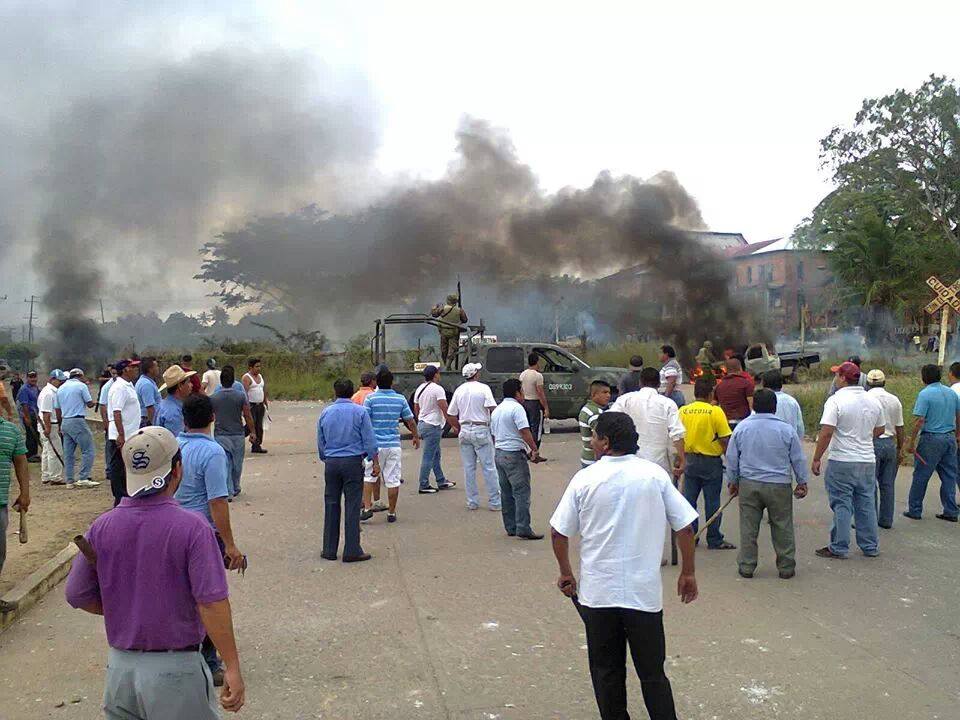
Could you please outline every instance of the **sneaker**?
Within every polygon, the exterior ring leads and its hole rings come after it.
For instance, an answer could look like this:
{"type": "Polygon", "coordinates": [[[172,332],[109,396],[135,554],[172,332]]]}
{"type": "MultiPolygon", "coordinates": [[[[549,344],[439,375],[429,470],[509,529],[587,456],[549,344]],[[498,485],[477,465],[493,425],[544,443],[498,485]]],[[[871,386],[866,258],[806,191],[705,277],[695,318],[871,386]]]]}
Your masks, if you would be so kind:
{"type": "Polygon", "coordinates": [[[503,511],[501,506],[489,506],[490,511],[499,513],[503,511]]]}
{"type": "Polygon", "coordinates": [[[434,494],[438,492],[437,488],[429,486],[425,488],[419,488],[418,493],[421,494],[434,494]]]}
{"type": "Polygon", "coordinates": [[[78,481],[74,481],[76,482],[68,483],[61,483],[64,484],[69,489],[74,489],[79,486],[78,485],[78,481]]]}
{"type": "Polygon", "coordinates": [[[372,509],[365,509],[361,511],[360,518],[360,522],[367,522],[373,518],[373,513],[372,509]]]}
{"type": "Polygon", "coordinates": [[[468,504],[465,508],[469,511],[474,511],[478,510],[478,506],[476,505],[468,504]]]}
{"type": "Polygon", "coordinates": [[[89,488],[98,487],[101,483],[87,479],[83,479],[76,481],[75,485],[82,488],[89,488]]]}
{"type": "Polygon", "coordinates": [[[387,518],[388,523],[393,523],[397,521],[397,515],[394,513],[388,513],[387,518]]]}
{"type": "Polygon", "coordinates": [[[47,484],[54,485],[62,486],[67,484],[63,479],[60,479],[56,480],[51,480],[47,481],[47,484]]]}
{"type": "Polygon", "coordinates": [[[454,481],[447,481],[438,485],[438,490],[446,490],[455,487],[457,483],[454,481]]]}
{"type": "Polygon", "coordinates": [[[388,505],[379,500],[378,500],[373,503],[372,507],[372,511],[376,513],[377,512],[382,512],[388,510],[388,505]]]}

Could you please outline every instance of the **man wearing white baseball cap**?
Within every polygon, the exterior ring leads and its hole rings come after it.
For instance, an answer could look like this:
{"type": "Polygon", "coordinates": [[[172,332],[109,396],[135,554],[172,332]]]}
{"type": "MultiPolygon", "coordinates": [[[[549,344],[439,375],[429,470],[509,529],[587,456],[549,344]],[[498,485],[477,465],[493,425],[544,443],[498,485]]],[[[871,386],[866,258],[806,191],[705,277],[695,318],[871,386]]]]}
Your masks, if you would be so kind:
{"type": "Polygon", "coordinates": [[[107,717],[212,720],[219,717],[212,677],[198,650],[205,634],[209,634],[225,660],[225,679],[219,702],[225,710],[236,712],[243,706],[245,690],[239,664],[223,560],[212,528],[202,515],[183,509],[173,497],[183,476],[178,441],[165,428],[147,427],[128,438],[121,449],[126,471],[126,496],[115,508],[100,516],[86,533],[84,546],[74,561],[66,586],[66,600],[72,607],[103,616],[108,644],[108,669],[103,705],[107,717]]]}
{"type": "Polygon", "coordinates": [[[479,494],[476,475],[478,462],[482,470],[490,511],[501,512],[501,503],[498,474],[495,466],[493,441],[490,430],[490,415],[497,405],[489,386],[479,381],[479,374],[482,369],[481,363],[467,363],[462,370],[462,376],[468,380],[456,389],[451,399],[448,409],[450,424],[458,434],[465,479],[467,508],[475,511],[479,506],[479,494]]]}
{"type": "Polygon", "coordinates": [[[55,369],[50,372],[48,381],[40,392],[38,399],[39,420],[38,427],[40,432],[42,449],[41,456],[41,472],[42,484],[63,485],[62,442],[56,417],[55,404],[56,395],[61,384],[67,380],[67,375],[61,369],[55,369]]]}

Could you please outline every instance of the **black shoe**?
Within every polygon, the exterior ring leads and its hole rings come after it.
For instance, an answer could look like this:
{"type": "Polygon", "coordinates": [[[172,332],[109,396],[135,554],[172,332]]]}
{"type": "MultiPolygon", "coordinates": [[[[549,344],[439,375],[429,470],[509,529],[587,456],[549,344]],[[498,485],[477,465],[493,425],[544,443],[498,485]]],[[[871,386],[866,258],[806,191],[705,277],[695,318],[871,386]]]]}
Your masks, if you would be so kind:
{"type": "Polygon", "coordinates": [[[892,529],[893,525],[891,524],[882,524],[878,523],[878,527],[885,529],[892,529]]]}
{"type": "Polygon", "coordinates": [[[372,509],[368,510],[369,509],[365,509],[361,511],[360,518],[360,522],[367,522],[373,518],[373,513],[372,509]]]}
{"type": "Polygon", "coordinates": [[[948,516],[944,514],[939,514],[935,517],[948,522],[957,523],[959,518],[955,516],[948,516]]]}
{"type": "Polygon", "coordinates": [[[397,517],[395,513],[389,513],[388,511],[387,519],[388,523],[393,523],[397,521],[397,517]]]}
{"type": "Polygon", "coordinates": [[[741,577],[747,579],[751,579],[754,577],[754,573],[752,571],[748,572],[738,568],[738,572],[741,577]]]}
{"type": "Polygon", "coordinates": [[[922,516],[912,514],[908,511],[905,511],[902,513],[904,517],[915,520],[920,520],[922,516]]]}
{"type": "Polygon", "coordinates": [[[418,491],[419,494],[434,494],[438,492],[438,489],[431,486],[424,488],[420,488],[418,491]]]}
{"type": "Polygon", "coordinates": [[[842,556],[835,553],[828,546],[815,550],[815,554],[820,557],[832,559],[843,560],[848,559],[844,556],[842,556]]]}
{"type": "Polygon", "coordinates": [[[525,534],[518,534],[517,537],[526,540],[541,540],[544,538],[544,534],[531,533],[525,534]]]}
{"type": "Polygon", "coordinates": [[[516,537],[516,532],[507,532],[506,534],[510,537],[516,537]]]}
{"type": "Polygon", "coordinates": [[[224,669],[219,669],[212,672],[212,677],[213,683],[215,687],[222,687],[224,683],[224,669]]]}
{"type": "Polygon", "coordinates": [[[364,553],[357,556],[344,556],[341,562],[347,563],[351,563],[367,561],[373,557],[368,553],[364,553]]]}
{"type": "Polygon", "coordinates": [[[336,561],[337,559],[337,555],[335,554],[329,555],[331,554],[321,553],[321,558],[330,561],[336,561]]]}
{"type": "Polygon", "coordinates": [[[253,448],[250,452],[257,454],[266,454],[269,452],[268,451],[262,448],[253,448]]]}
{"type": "Polygon", "coordinates": [[[438,485],[438,490],[446,490],[455,487],[457,483],[454,481],[448,481],[438,485]]]}
{"type": "Polygon", "coordinates": [[[791,579],[795,576],[795,571],[780,571],[779,574],[780,579],[786,580],[791,579]]]}

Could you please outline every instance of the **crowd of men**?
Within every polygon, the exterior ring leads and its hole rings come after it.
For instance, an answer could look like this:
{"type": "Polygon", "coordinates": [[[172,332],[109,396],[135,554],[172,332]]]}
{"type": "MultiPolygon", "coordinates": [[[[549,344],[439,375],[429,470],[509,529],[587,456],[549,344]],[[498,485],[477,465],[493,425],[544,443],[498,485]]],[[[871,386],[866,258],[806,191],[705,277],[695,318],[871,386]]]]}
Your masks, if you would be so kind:
{"type": "MultiPolygon", "coordinates": [[[[882,370],[862,371],[857,357],[832,368],[834,379],[824,404],[813,458],[805,458],[803,414],[776,370],[755,378],[744,372],[742,358],[726,358],[721,379],[696,379],[690,403],[679,390],[684,377],[672,346],[662,346],[659,369],[635,356],[617,388],[596,380],[579,415],[581,468],[568,485],[550,521],[560,591],[571,599],[586,629],[589,665],[601,718],[626,718],[625,649],[629,645],[651,719],[675,720],[673,693],[666,675],[660,568],[670,532],[683,558],[676,591],[685,604],[698,596],[693,555],[703,533],[709,550],[736,550],[739,576],[752,579],[759,563],[757,539],[766,510],[779,578],[787,581],[797,574],[793,503],[808,495],[809,473],[823,475],[833,519],[828,542],[815,555],[840,561],[849,557],[851,525],[863,556],[879,555],[880,529],[893,527],[895,475],[905,454],[915,459],[905,518],[920,520],[927,486],[934,470],[940,475],[941,520],[957,523],[958,439],[960,435],[960,362],[949,367],[952,388],[941,384],[941,368],[929,364],[920,371],[925,386],[913,407],[914,432],[906,438],[902,402],[888,391],[882,370]],[[740,506],[739,548],[723,534],[721,497],[724,484],[740,506]],[[580,570],[575,575],[569,557],[569,538],[580,537],[580,570]],[[702,494],[707,527],[701,527],[698,505],[702,494]]],[[[229,501],[239,493],[245,435],[260,453],[268,399],[257,359],[239,383],[231,366],[211,367],[200,382],[187,357],[161,374],[154,358],[129,358],[112,365],[98,396],[107,429],[108,473],[117,506],[94,523],[86,537],[90,549],[76,559],[66,588],[72,606],[104,615],[110,650],[106,698],[107,709],[156,708],[173,700],[177,717],[217,717],[212,686],[222,685],[221,707],[236,711],[245,702],[224,571],[247,568],[230,523],[229,501]],[[150,553],[161,532],[178,552],[162,570],[172,598],[148,597],[156,581],[150,553]],[[196,693],[173,692],[171,673],[191,667],[196,693]]],[[[362,375],[359,390],[345,377],[334,382],[335,401],[323,409],[317,423],[317,450],[326,476],[322,559],[352,563],[372,559],[361,545],[361,526],[385,511],[387,524],[396,523],[402,474],[401,425],[410,432],[414,449],[421,449],[418,494],[432,495],[457,486],[443,470],[441,438],[447,424],[457,434],[464,475],[466,510],[477,511],[482,504],[500,515],[507,536],[541,541],[530,519],[531,465],[540,462],[541,432],[550,409],[536,353],[522,374],[503,383],[500,403],[480,379],[481,364],[467,363],[449,403],[440,379],[445,368],[429,365],[411,403],[393,389],[394,375],[385,365],[362,375]]],[[[18,394],[18,407],[39,431],[45,479],[49,468],[47,453],[67,456],[64,484],[91,483],[92,439],[84,436],[86,409],[95,404],[80,369],[54,372],[41,392],[31,373],[18,394]],[[79,476],[71,471],[76,450],[82,455],[79,476]],[[33,416],[21,410],[35,400],[33,416]]],[[[26,442],[0,417],[0,520],[5,526],[10,457],[21,485],[14,507],[29,507],[26,442]]]]}

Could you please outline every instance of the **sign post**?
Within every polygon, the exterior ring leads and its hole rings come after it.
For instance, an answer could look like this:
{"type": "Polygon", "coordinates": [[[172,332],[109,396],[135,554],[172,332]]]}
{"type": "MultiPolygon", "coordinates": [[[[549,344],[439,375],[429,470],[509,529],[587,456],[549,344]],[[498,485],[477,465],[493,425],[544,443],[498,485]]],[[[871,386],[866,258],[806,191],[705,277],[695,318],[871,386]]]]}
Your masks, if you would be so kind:
{"type": "Polygon", "coordinates": [[[926,306],[925,310],[928,314],[934,315],[940,310],[940,339],[938,355],[938,364],[942,367],[945,361],[945,354],[948,336],[947,330],[950,318],[950,307],[960,313],[960,298],[958,294],[960,290],[960,279],[949,286],[944,285],[936,276],[931,276],[927,281],[928,285],[938,296],[926,306]]]}

